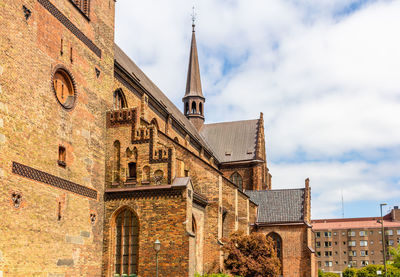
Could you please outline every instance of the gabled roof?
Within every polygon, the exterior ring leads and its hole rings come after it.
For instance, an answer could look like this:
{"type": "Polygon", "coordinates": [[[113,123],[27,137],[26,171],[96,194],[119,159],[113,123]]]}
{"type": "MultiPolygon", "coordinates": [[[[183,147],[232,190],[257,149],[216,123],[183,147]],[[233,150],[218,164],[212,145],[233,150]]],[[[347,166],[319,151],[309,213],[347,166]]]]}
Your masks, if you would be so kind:
{"type": "Polygon", "coordinates": [[[228,162],[239,161],[254,160],[256,157],[256,152],[257,136],[259,120],[250,120],[209,124],[204,124],[200,131],[211,147],[213,151],[217,156],[220,162],[228,162]]]}
{"type": "Polygon", "coordinates": [[[258,204],[258,210],[257,223],[287,223],[304,222],[304,197],[305,189],[284,189],[280,190],[268,190],[258,191],[246,190],[245,192],[254,203],[258,204]]]}
{"type": "Polygon", "coordinates": [[[202,93],[202,88],[201,84],[199,64],[198,57],[196,41],[195,35],[194,24],[193,27],[190,52],[190,53],[188,69],[187,77],[187,81],[185,95],[184,97],[191,96],[196,96],[204,98],[203,94],[202,93]]]}
{"type": "Polygon", "coordinates": [[[214,154],[211,149],[211,148],[193,125],[169,99],[145,74],[120,48],[118,45],[114,44],[115,52],[115,60],[126,72],[132,79],[137,81],[145,90],[159,102],[161,106],[165,108],[167,112],[171,114],[177,121],[181,123],[184,127],[192,136],[198,140],[200,144],[212,154],[214,154]]]}

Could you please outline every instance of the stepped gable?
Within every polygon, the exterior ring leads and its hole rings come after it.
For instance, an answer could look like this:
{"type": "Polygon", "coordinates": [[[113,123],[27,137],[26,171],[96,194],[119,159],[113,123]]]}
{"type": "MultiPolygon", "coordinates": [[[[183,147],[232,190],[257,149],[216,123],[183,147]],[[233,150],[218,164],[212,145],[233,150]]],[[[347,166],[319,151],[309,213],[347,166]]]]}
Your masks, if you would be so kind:
{"type": "Polygon", "coordinates": [[[245,192],[251,200],[258,204],[258,208],[257,223],[289,223],[304,222],[304,197],[305,189],[284,189],[280,190],[252,191],[249,190],[245,192]]]}
{"type": "Polygon", "coordinates": [[[208,124],[204,124],[200,131],[200,132],[211,146],[213,151],[217,156],[220,162],[250,161],[256,159],[257,132],[258,132],[259,119],[249,120],[208,124]]]}
{"type": "Polygon", "coordinates": [[[211,148],[204,139],[199,133],[195,127],[168,98],[145,74],[123,51],[117,44],[114,44],[115,52],[115,62],[125,69],[126,73],[128,73],[130,77],[139,82],[148,93],[155,98],[156,101],[168,111],[177,121],[181,123],[192,136],[197,139],[202,146],[212,154],[215,156],[211,148]]]}

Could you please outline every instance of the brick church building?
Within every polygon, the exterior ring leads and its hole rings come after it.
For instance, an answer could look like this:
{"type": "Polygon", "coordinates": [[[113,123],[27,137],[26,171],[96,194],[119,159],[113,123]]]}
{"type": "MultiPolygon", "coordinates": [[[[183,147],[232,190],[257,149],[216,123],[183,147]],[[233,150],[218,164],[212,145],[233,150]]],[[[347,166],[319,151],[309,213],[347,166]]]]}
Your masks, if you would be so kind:
{"type": "Polygon", "coordinates": [[[114,42],[114,0],[2,0],[0,6],[0,276],[66,277],[71,276],[131,276],[150,277],[156,275],[156,255],[154,244],[157,239],[161,244],[158,259],[159,276],[194,276],[195,272],[206,273],[223,271],[223,239],[234,231],[261,232],[273,238],[281,261],[283,276],[315,276],[316,270],[310,223],[310,189],[307,178],[304,189],[271,190],[271,175],[267,167],[263,115],[253,120],[205,124],[206,98],[202,91],[194,25],[192,32],[186,90],[183,94],[183,113],[167,97],[114,42]]]}

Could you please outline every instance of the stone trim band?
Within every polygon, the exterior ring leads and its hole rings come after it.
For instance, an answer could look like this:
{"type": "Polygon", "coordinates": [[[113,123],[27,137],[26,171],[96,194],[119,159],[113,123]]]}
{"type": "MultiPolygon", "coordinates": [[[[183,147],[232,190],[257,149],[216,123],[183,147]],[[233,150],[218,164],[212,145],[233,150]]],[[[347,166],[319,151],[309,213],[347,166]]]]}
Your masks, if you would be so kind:
{"type": "Polygon", "coordinates": [[[101,49],[98,48],[88,37],[84,35],[82,31],[81,31],[60,11],[48,0],[37,0],[40,4],[52,14],[61,23],[68,29],[91,50],[100,58],[101,58],[101,49]]]}
{"type": "Polygon", "coordinates": [[[40,182],[62,189],[84,196],[90,198],[97,200],[97,191],[93,189],[83,186],[61,178],[55,176],[50,174],[30,167],[13,161],[12,168],[12,173],[40,182]]]}

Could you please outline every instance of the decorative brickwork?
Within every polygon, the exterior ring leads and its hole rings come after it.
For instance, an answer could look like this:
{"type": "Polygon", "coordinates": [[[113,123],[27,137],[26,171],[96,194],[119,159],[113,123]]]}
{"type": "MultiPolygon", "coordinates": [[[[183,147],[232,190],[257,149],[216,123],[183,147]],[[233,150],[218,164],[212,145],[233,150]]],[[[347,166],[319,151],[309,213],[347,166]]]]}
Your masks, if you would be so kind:
{"type": "Polygon", "coordinates": [[[97,191],[80,185],[64,179],[55,176],[50,174],[30,167],[13,161],[12,168],[13,173],[30,179],[50,185],[56,187],[87,197],[94,199],[97,199],[97,191]]]}
{"type": "Polygon", "coordinates": [[[101,58],[101,49],[100,49],[86,36],[60,11],[48,0],[38,0],[39,3],[45,8],[56,18],[67,28],[91,50],[100,58],[101,58]]]}

